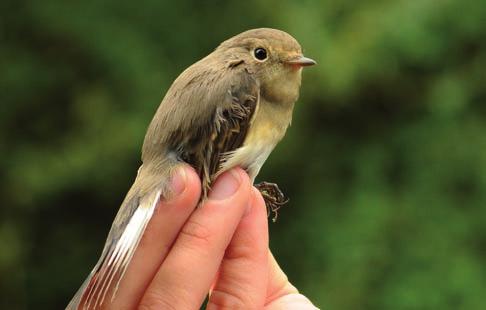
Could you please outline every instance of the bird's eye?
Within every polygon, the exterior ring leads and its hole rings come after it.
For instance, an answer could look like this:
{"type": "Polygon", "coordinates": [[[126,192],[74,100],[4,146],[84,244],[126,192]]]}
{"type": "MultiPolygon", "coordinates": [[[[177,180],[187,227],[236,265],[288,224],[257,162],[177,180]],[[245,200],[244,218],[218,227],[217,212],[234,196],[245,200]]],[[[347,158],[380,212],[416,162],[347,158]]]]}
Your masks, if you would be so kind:
{"type": "Polygon", "coordinates": [[[266,59],[267,57],[267,51],[263,48],[259,47],[261,48],[256,48],[254,51],[254,55],[256,59],[262,61],[266,59]]]}

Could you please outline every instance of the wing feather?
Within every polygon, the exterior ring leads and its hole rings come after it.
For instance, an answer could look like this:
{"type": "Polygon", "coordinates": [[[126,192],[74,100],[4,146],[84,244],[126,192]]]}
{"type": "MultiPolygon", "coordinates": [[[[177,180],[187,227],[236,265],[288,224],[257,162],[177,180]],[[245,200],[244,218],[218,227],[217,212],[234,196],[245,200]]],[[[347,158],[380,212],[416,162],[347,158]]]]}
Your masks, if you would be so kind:
{"type": "Polygon", "coordinates": [[[233,76],[229,87],[226,96],[223,97],[225,102],[220,103],[214,110],[212,117],[199,127],[183,135],[178,132],[172,141],[181,148],[180,156],[182,160],[192,165],[198,172],[203,184],[203,193],[202,200],[206,197],[211,185],[215,178],[220,172],[223,163],[227,155],[235,151],[243,145],[259,102],[259,86],[254,77],[245,70],[242,70],[233,76]],[[183,136],[185,139],[176,139],[183,136]]]}

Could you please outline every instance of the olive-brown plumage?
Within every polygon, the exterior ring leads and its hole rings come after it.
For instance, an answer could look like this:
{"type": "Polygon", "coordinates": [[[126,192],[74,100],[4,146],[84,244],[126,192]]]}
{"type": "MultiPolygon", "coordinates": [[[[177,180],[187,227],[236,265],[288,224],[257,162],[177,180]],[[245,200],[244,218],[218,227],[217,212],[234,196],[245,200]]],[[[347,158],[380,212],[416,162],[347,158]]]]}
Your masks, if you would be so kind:
{"type": "Polygon", "coordinates": [[[203,200],[206,196],[214,179],[222,172],[236,166],[244,168],[254,180],[264,162],[275,146],[283,137],[291,121],[293,106],[299,95],[302,67],[315,64],[313,60],[304,57],[299,43],[289,34],[276,29],[262,28],[244,32],[223,42],[210,54],[185,70],[174,82],[165,96],[148,128],[142,150],[142,166],[114,221],[101,256],[97,264],[66,309],[93,309],[109,301],[107,295],[114,296],[119,284],[158,201],[170,195],[168,186],[172,172],[180,163],[187,163],[193,166],[200,176],[203,186],[203,200]]]}

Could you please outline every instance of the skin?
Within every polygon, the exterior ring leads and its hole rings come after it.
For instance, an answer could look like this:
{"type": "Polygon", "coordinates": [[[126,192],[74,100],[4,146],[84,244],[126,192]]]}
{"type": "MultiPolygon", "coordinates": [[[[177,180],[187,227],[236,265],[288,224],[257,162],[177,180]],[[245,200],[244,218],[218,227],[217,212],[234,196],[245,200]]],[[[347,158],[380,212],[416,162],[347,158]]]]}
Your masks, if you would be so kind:
{"type": "Polygon", "coordinates": [[[201,182],[192,167],[184,166],[177,171],[171,185],[175,184],[176,192],[170,201],[161,202],[150,222],[140,244],[121,284],[119,293],[111,304],[105,309],[199,309],[209,291],[208,309],[316,309],[309,300],[292,286],[269,250],[267,218],[263,199],[257,189],[253,187],[247,174],[241,168],[235,168],[219,176],[214,185],[204,206],[196,208],[201,190],[201,182]]]}

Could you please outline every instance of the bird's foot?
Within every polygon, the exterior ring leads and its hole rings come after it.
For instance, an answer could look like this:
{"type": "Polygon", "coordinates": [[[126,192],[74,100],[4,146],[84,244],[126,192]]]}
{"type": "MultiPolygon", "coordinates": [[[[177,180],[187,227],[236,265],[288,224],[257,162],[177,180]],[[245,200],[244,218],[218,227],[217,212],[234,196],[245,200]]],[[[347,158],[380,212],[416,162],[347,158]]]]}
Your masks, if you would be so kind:
{"type": "Polygon", "coordinates": [[[273,183],[265,182],[258,183],[254,186],[259,190],[263,197],[267,208],[267,212],[268,216],[273,213],[272,222],[276,222],[278,215],[278,210],[285,204],[290,200],[285,197],[281,190],[279,188],[277,184],[273,183]]]}

